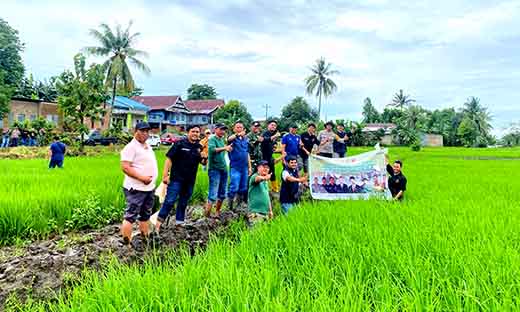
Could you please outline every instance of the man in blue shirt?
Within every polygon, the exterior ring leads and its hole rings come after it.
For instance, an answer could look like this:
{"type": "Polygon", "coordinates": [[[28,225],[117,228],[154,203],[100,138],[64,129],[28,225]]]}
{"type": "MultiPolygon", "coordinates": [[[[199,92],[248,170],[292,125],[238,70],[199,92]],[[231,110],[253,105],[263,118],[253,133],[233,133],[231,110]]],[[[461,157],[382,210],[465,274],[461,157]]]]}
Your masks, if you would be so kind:
{"type": "Polygon", "coordinates": [[[252,174],[251,163],[249,153],[249,142],[245,132],[243,123],[241,121],[237,121],[233,128],[234,134],[228,137],[228,144],[231,145],[231,150],[228,154],[230,162],[230,181],[228,191],[228,205],[230,210],[233,210],[234,206],[235,198],[238,194],[238,199],[239,203],[243,202],[246,203],[248,194],[248,177],[252,174]]]}
{"type": "Polygon", "coordinates": [[[298,127],[296,124],[292,124],[289,129],[289,133],[283,136],[281,141],[282,145],[282,157],[284,161],[284,164],[287,164],[287,159],[290,157],[298,158],[301,144],[302,146],[300,135],[296,134],[298,127]]]}
{"type": "Polygon", "coordinates": [[[49,151],[49,155],[50,159],[49,168],[51,169],[56,167],[63,168],[64,155],[66,151],[66,145],[60,141],[59,137],[55,135],[54,140],[54,141],[50,146],[49,151]]]}

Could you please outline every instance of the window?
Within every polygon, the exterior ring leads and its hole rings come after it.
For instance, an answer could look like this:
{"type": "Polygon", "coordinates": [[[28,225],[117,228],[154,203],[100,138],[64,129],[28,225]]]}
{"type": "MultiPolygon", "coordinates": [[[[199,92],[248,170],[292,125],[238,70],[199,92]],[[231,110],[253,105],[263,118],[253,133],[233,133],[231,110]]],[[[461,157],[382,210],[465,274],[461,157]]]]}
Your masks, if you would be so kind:
{"type": "Polygon", "coordinates": [[[11,125],[13,124],[14,118],[13,113],[9,113],[8,116],[8,124],[11,125]]]}
{"type": "Polygon", "coordinates": [[[207,121],[208,123],[208,117],[206,116],[202,116],[202,122],[206,123],[207,121]]]}
{"type": "Polygon", "coordinates": [[[0,129],[3,129],[4,123],[3,124],[3,119],[0,119],[0,129]]]}
{"type": "Polygon", "coordinates": [[[32,121],[36,120],[36,115],[32,114],[30,116],[30,120],[32,121]]]}
{"type": "Polygon", "coordinates": [[[17,115],[17,119],[19,122],[23,122],[25,119],[25,114],[19,114],[17,115]]]}
{"type": "Polygon", "coordinates": [[[46,120],[52,123],[57,124],[58,122],[58,120],[59,116],[57,115],[53,115],[50,114],[46,115],[46,120]]]}

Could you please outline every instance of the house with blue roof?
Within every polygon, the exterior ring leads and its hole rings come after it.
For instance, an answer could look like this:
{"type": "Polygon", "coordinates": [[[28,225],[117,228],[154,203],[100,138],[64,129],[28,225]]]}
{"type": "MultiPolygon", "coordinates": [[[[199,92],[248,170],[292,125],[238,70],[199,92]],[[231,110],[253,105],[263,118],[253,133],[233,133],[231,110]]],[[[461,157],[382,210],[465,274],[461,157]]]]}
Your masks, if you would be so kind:
{"type": "MultiPolygon", "coordinates": [[[[112,110],[112,125],[119,124],[122,126],[123,130],[130,131],[135,127],[136,123],[143,121],[147,121],[147,114],[150,109],[149,107],[129,98],[122,96],[116,96],[112,110]]],[[[111,105],[111,99],[108,104],[106,105],[111,105]]]]}

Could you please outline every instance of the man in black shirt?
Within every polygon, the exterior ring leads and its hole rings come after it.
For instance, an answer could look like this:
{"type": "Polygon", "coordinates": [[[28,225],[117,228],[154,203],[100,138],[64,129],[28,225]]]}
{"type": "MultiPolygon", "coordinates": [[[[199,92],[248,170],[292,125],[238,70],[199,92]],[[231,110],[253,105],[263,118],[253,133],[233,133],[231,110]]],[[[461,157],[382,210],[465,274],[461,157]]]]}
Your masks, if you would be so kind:
{"type": "Polygon", "coordinates": [[[308,159],[315,145],[319,146],[320,143],[317,138],[315,134],[316,130],[316,126],[314,123],[310,123],[306,132],[300,135],[301,139],[302,145],[300,149],[300,156],[302,160],[303,164],[304,173],[308,173],[308,159]]]}
{"type": "Polygon", "coordinates": [[[273,154],[277,143],[277,140],[280,136],[280,134],[277,130],[277,122],[273,120],[268,122],[267,130],[262,134],[264,140],[261,142],[262,160],[268,161],[271,175],[271,191],[278,193],[279,191],[278,183],[277,183],[275,171],[275,162],[273,158],[273,154]]]}
{"type": "Polygon", "coordinates": [[[191,197],[197,174],[199,163],[206,164],[207,159],[201,156],[202,147],[199,143],[200,137],[200,128],[197,126],[190,126],[187,130],[188,134],[186,138],[174,144],[167,153],[163,173],[163,182],[168,185],[166,196],[157,218],[156,228],[158,232],[161,225],[168,216],[173,208],[176,200],[178,199],[176,214],[176,225],[184,224],[185,212],[188,202],[191,197]]]}
{"type": "Polygon", "coordinates": [[[407,178],[401,173],[402,165],[402,161],[396,160],[392,165],[388,164],[388,157],[386,154],[386,160],[387,164],[386,168],[389,175],[388,182],[388,186],[394,200],[402,200],[404,197],[404,193],[406,190],[407,178]]]}

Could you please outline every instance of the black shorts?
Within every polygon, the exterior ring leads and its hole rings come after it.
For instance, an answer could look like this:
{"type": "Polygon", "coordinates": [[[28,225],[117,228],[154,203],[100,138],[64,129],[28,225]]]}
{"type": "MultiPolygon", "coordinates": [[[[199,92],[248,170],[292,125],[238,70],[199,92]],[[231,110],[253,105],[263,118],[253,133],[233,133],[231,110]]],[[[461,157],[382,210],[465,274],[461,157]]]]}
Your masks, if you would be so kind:
{"type": "Polygon", "coordinates": [[[151,215],[154,204],[155,198],[154,191],[150,191],[128,190],[124,188],[123,189],[126,199],[127,206],[124,215],[124,219],[129,222],[133,223],[137,220],[143,222],[149,220],[151,215]]]}

